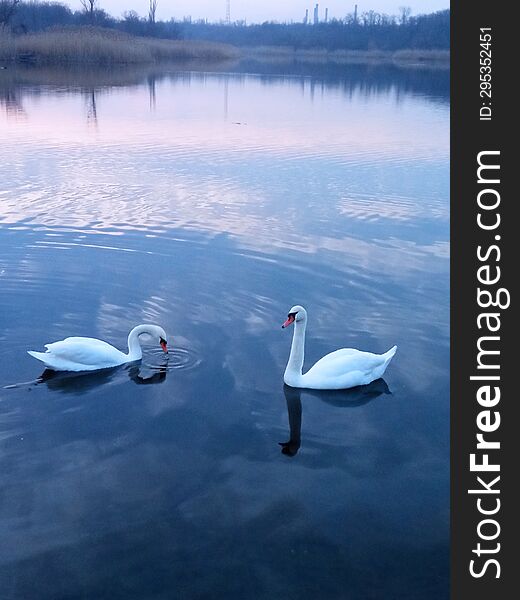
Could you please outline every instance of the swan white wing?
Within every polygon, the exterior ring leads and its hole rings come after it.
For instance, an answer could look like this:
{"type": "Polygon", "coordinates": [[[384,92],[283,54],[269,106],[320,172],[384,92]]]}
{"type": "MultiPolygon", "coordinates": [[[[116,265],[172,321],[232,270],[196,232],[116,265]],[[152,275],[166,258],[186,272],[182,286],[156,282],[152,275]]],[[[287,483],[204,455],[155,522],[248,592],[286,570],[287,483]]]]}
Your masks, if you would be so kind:
{"type": "Polygon", "coordinates": [[[349,372],[354,372],[365,373],[383,364],[386,360],[384,356],[348,348],[344,348],[326,355],[314,364],[309,370],[306,375],[320,375],[320,377],[334,377],[349,372]]]}
{"type": "Polygon", "coordinates": [[[70,337],[63,340],[45,345],[48,354],[49,352],[55,357],[71,363],[86,365],[95,365],[116,364],[127,356],[106,342],[92,338],[76,337],[70,337]]]}

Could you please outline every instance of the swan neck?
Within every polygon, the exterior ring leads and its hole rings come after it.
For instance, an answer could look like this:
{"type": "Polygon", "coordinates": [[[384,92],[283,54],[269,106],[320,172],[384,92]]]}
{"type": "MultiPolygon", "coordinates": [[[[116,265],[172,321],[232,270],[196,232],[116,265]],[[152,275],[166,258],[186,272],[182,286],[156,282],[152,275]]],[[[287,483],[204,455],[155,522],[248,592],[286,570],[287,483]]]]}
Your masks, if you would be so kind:
{"type": "Polygon", "coordinates": [[[130,333],[128,337],[128,355],[129,359],[134,360],[138,360],[142,358],[142,351],[140,341],[138,336],[149,331],[146,325],[140,325],[133,328],[130,333]]]}
{"type": "Polygon", "coordinates": [[[305,339],[306,321],[296,321],[294,325],[294,331],[289,360],[286,369],[286,373],[296,374],[301,377],[304,361],[304,353],[305,339]]]}

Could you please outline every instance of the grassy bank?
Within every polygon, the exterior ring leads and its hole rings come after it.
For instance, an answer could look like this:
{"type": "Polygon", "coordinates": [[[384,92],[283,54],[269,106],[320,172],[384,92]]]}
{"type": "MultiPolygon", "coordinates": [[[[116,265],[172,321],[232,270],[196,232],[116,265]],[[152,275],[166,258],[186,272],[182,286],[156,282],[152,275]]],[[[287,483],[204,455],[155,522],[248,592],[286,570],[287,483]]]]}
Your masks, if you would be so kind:
{"type": "Polygon", "coordinates": [[[320,48],[300,49],[285,46],[235,47],[227,44],[190,40],[177,41],[134,36],[111,29],[92,27],[50,29],[41,33],[15,36],[0,27],[0,61],[20,61],[40,64],[83,65],[147,64],[168,61],[195,60],[207,62],[236,59],[241,57],[267,61],[289,61],[294,60],[311,63],[334,62],[339,64],[376,62],[381,63],[397,63],[405,65],[415,65],[422,64],[449,67],[450,52],[446,50],[428,50],[412,49],[395,51],[373,50],[343,50],[329,51],[320,48]]]}
{"type": "Polygon", "coordinates": [[[235,58],[239,52],[231,45],[198,41],[175,41],[131,36],[127,34],[107,29],[87,27],[48,30],[41,33],[14,36],[5,30],[0,30],[0,61],[27,61],[43,64],[142,64],[165,61],[188,60],[220,61],[235,58]]]}
{"type": "Polygon", "coordinates": [[[328,51],[322,48],[302,49],[296,49],[284,46],[260,46],[262,47],[241,48],[243,55],[252,58],[267,60],[298,60],[312,62],[361,63],[371,62],[384,63],[435,64],[449,66],[450,54],[449,50],[433,50],[411,49],[394,51],[376,50],[344,50],[328,51]]]}

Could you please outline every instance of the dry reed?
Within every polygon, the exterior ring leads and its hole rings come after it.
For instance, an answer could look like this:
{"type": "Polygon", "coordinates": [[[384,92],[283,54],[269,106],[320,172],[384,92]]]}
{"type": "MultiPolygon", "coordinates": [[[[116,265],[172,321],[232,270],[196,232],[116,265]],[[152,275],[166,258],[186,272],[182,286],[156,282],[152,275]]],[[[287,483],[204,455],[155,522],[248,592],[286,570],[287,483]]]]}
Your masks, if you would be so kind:
{"type": "Polygon", "coordinates": [[[0,30],[0,60],[29,60],[33,62],[45,64],[127,64],[152,63],[160,61],[194,59],[210,61],[234,58],[238,53],[235,48],[227,44],[193,41],[176,41],[132,36],[113,30],[91,27],[79,27],[75,28],[57,28],[38,33],[13,36],[5,30],[0,30]]]}

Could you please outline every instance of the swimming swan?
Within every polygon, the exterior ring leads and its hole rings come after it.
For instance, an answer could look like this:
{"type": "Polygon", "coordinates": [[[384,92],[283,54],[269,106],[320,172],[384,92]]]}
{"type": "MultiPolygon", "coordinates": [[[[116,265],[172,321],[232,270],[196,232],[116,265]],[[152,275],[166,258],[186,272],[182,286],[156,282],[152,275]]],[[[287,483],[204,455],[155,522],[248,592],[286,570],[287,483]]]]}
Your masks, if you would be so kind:
{"type": "Polygon", "coordinates": [[[70,337],[63,340],[45,345],[46,352],[27,351],[30,355],[44,363],[47,368],[57,371],[90,371],[118,366],[127,363],[142,359],[142,351],[139,339],[140,334],[148,334],[159,342],[164,352],[168,352],[165,331],[159,326],[148,324],[143,324],[133,328],[128,337],[128,355],[122,352],[113,346],[99,339],[82,337],[70,337]]]}
{"type": "Polygon", "coordinates": [[[302,374],[304,359],[305,333],[307,321],[307,311],[301,306],[297,305],[291,308],[287,319],[281,327],[286,328],[294,322],[295,326],[290,355],[284,375],[284,382],[289,386],[297,388],[320,389],[344,389],[368,384],[382,376],[396,351],[398,346],[394,346],[384,354],[380,355],[348,348],[341,349],[326,355],[317,362],[306,373],[302,374]]]}

